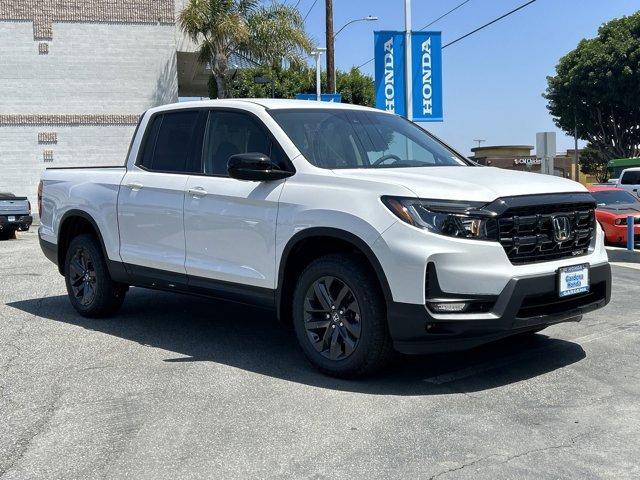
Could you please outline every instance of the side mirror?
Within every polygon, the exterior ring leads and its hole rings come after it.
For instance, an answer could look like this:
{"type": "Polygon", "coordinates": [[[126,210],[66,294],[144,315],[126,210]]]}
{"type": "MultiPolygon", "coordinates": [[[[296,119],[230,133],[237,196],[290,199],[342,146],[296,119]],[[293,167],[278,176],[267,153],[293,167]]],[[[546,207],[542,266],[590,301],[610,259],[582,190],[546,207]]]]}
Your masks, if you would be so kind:
{"type": "Polygon", "coordinates": [[[261,153],[245,153],[233,155],[229,158],[227,166],[229,177],[241,180],[256,181],[269,181],[282,179],[293,175],[293,172],[282,170],[266,155],[261,153]]]}

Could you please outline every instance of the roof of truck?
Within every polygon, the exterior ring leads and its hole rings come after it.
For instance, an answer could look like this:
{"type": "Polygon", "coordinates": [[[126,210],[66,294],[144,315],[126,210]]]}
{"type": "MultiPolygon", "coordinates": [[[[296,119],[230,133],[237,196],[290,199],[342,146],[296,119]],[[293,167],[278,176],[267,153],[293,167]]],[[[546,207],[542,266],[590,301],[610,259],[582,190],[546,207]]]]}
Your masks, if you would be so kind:
{"type": "Polygon", "coordinates": [[[381,111],[373,108],[350,104],[343,103],[323,102],[289,99],[246,98],[240,99],[224,99],[204,100],[176,103],[161,106],[153,109],[154,111],[167,110],[171,110],[176,108],[201,107],[237,107],[241,104],[249,104],[258,105],[268,109],[307,109],[311,108],[316,109],[348,109],[350,110],[381,111]]]}

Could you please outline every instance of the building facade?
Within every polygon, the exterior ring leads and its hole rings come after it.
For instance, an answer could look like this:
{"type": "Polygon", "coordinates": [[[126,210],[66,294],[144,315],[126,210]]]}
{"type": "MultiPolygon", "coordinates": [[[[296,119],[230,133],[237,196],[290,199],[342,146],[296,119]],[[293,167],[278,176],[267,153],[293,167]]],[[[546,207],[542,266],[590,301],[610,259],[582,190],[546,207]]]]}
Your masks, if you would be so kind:
{"type": "Polygon", "coordinates": [[[43,169],[49,167],[123,164],[131,137],[141,113],[150,107],[177,101],[180,90],[193,94],[205,94],[207,73],[195,60],[195,47],[176,27],[176,12],[183,7],[184,0],[0,0],[0,190],[28,197],[35,206],[37,182],[43,169]]]}
{"type": "MultiPolygon", "coordinates": [[[[535,148],[531,145],[502,145],[498,146],[484,146],[472,148],[473,155],[471,159],[483,165],[516,170],[540,173],[542,168],[541,161],[536,155],[531,153],[535,148]]],[[[554,158],[554,175],[572,179],[575,178],[574,165],[574,150],[568,150],[563,154],[557,154],[554,158]]],[[[580,172],[580,182],[586,184],[594,182],[594,177],[584,175],[580,172]]]]}

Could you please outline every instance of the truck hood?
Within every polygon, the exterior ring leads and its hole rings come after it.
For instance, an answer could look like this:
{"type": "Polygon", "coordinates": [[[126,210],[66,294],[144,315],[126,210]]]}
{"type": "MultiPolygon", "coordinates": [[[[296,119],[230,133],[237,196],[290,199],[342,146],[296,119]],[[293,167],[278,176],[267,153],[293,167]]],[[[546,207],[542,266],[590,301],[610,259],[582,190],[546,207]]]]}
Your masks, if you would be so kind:
{"type": "Polygon", "coordinates": [[[449,199],[490,202],[501,197],[523,195],[575,192],[587,192],[586,188],[577,182],[554,176],[488,167],[473,167],[452,166],[446,167],[383,168],[371,169],[344,169],[332,170],[336,175],[351,178],[400,185],[414,192],[417,197],[433,199],[449,199]]]}

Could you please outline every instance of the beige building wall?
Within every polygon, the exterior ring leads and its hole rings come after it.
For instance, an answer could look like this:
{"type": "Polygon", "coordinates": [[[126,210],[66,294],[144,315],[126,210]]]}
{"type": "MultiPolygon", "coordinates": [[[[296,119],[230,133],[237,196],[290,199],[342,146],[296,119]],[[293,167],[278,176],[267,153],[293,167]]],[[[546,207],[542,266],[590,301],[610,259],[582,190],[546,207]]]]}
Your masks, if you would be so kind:
{"type": "Polygon", "coordinates": [[[81,2],[70,0],[1,0],[0,5],[0,190],[28,196],[34,206],[38,179],[44,167],[122,164],[139,115],[149,107],[177,101],[176,30],[174,19],[174,0],[85,0],[81,2]]]}

